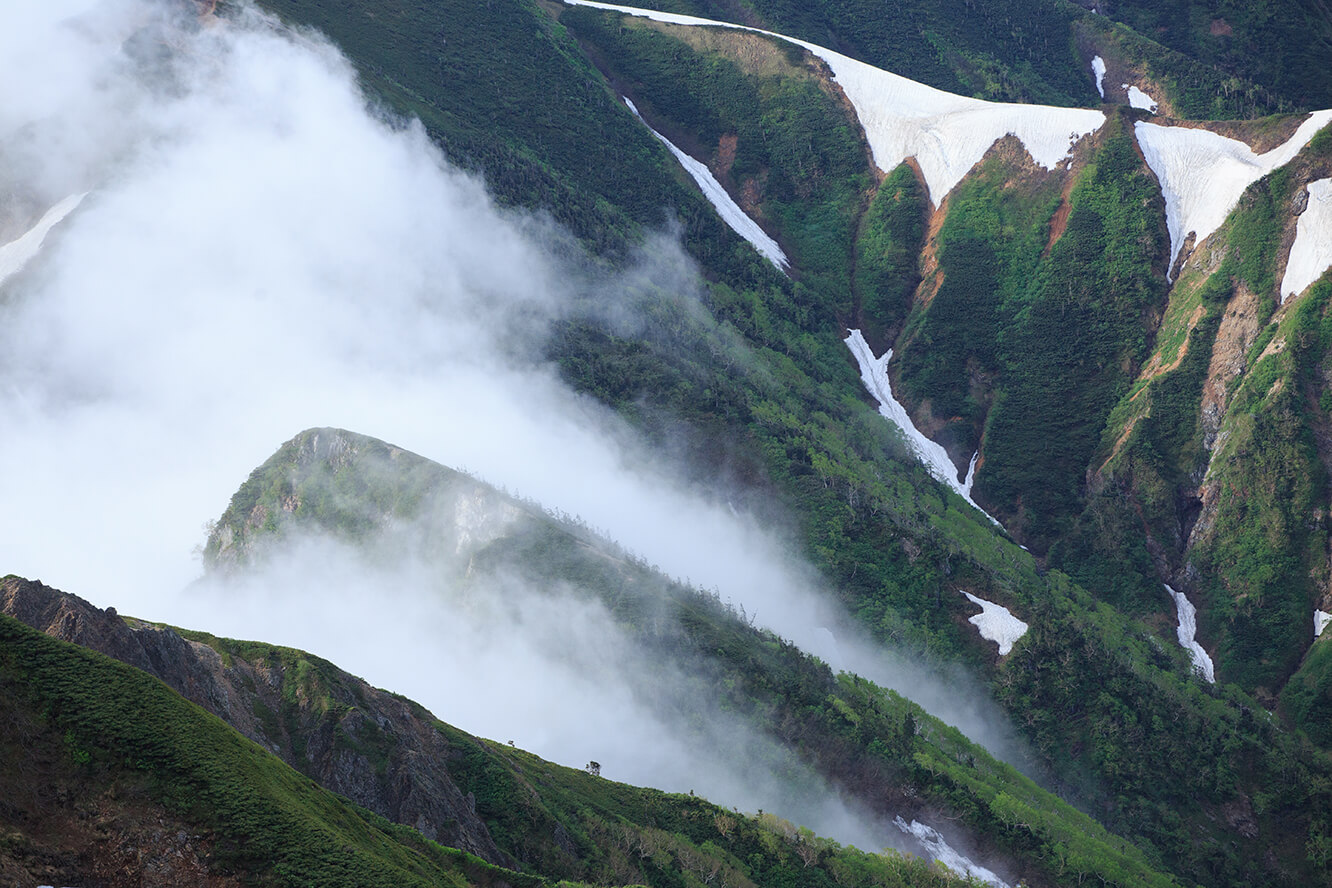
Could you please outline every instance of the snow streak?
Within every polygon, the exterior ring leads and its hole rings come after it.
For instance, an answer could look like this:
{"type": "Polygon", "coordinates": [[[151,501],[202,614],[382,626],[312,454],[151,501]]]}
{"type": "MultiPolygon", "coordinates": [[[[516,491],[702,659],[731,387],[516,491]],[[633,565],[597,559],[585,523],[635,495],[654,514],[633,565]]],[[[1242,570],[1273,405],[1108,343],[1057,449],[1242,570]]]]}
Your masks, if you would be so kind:
{"type": "Polygon", "coordinates": [[[997,888],[1010,888],[1010,886],[992,871],[973,862],[952,848],[941,834],[932,828],[915,820],[908,823],[899,816],[893,821],[902,832],[915,838],[929,853],[935,860],[957,873],[964,876],[979,879],[997,888]]]}
{"type": "Polygon", "coordinates": [[[1102,57],[1097,56],[1092,59],[1091,65],[1095,78],[1095,84],[1099,95],[1103,98],[1105,97],[1104,86],[1104,79],[1107,71],[1105,63],[1102,57]]]}
{"type": "Polygon", "coordinates": [[[0,247],[0,285],[8,278],[22,270],[39,252],[49,232],[77,207],[86,195],[86,192],[68,196],[48,210],[34,226],[18,238],[0,247]]]}
{"type": "Polygon", "coordinates": [[[1281,301],[1297,296],[1319,279],[1332,264],[1332,179],[1322,179],[1307,184],[1308,205],[1298,219],[1295,240],[1291,249],[1280,289],[1281,301]]]}
{"type": "Polygon", "coordinates": [[[625,97],[626,105],[654,136],[666,146],[691,176],[728,226],[750,243],[779,270],[785,272],[789,265],[788,259],[780,247],[730,196],[706,166],[684,152],[646,123],[632,101],[625,97]]]}
{"type": "Polygon", "coordinates": [[[1194,231],[1198,244],[1220,227],[1247,187],[1263,176],[1292,160],[1317,132],[1332,119],[1332,109],[1311,114],[1287,143],[1259,156],[1245,143],[1201,129],[1177,127],[1141,122],[1135,124],[1137,139],[1147,162],[1159,181],[1166,203],[1167,220],[1171,243],[1171,269],[1187,235],[1194,231]]]}
{"type": "Polygon", "coordinates": [[[995,524],[1000,524],[971,499],[970,492],[976,459],[973,457],[966,484],[959,482],[957,469],[942,446],[931,440],[917,429],[906,410],[893,396],[886,368],[892,355],[891,348],[882,358],[875,358],[861,331],[852,329],[844,341],[853,353],[859,367],[863,384],[880,404],[880,413],[902,431],[910,448],[936,479],[950,487],[995,524]]]}
{"type": "Polygon", "coordinates": [[[1215,683],[1214,665],[1210,657],[1196,640],[1196,608],[1191,604],[1183,593],[1178,592],[1168,585],[1163,586],[1175,602],[1178,617],[1177,636],[1180,645],[1188,651],[1193,661],[1195,671],[1209,683],[1215,683]]]}
{"type": "Polygon", "coordinates": [[[721,27],[759,33],[796,44],[823,60],[855,109],[878,168],[889,172],[910,156],[915,158],[925,179],[931,200],[937,205],[1000,138],[1010,134],[1018,137],[1037,164],[1050,169],[1067,158],[1075,142],[1100,128],[1106,119],[1101,111],[1033,105],[988,102],[948,93],[891,73],[811,43],[764,30],[690,16],[582,0],[564,0],[571,5],[589,6],[678,25],[721,27]]]}
{"type": "Polygon", "coordinates": [[[1320,637],[1323,632],[1332,620],[1332,614],[1321,610],[1315,610],[1314,617],[1314,632],[1315,638],[1320,637]]]}

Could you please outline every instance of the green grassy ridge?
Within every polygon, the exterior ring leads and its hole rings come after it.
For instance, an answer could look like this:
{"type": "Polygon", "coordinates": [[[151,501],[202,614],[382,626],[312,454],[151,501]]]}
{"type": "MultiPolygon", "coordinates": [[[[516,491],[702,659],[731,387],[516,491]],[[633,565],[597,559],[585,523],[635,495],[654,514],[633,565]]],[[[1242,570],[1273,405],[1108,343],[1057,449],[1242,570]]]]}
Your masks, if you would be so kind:
{"type": "Polygon", "coordinates": [[[977,451],[994,392],[975,380],[995,376],[1001,368],[999,348],[1002,336],[1040,264],[1051,219],[1060,203],[1062,175],[1033,175],[1024,151],[992,151],[949,196],[944,221],[938,235],[938,275],[944,278],[929,302],[914,305],[898,340],[895,358],[903,403],[913,405],[928,401],[934,418],[948,422],[936,437],[953,451],[967,456],[977,451]]]}
{"type": "Polygon", "coordinates": [[[304,886],[506,885],[534,888],[547,882],[494,867],[472,856],[431,843],[407,828],[391,824],[323,790],[214,717],[186,701],[145,673],[96,653],[48,637],[7,616],[0,616],[0,680],[49,726],[64,734],[74,760],[100,779],[149,780],[150,795],[167,810],[204,830],[215,844],[211,867],[220,874],[233,873],[262,884],[304,886]]]}
{"type": "Polygon", "coordinates": [[[1051,245],[1051,220],[1061,202],[1062,178],[1025,171],[1023,161],[994,153],[951,195],[939,240],[939,271],[943,281],[930,303],[916,307],[903,332],[899,367],[906,403],[929,401],[934,418],[947,422],[939,436],[959,452],[974,452],[985,438],[976,482],[979,499],[1036,551],[1043,554],[1081,510],[1086,466],[1102,434],[1106,417],[1146,355],[1152,329],[1147,320],[1165,297],[1163,207],[1155,181],[1136,152],[1127,114],[1113,114],[1071,186],[1066,229],[1051,245]],[[976,378],[994,380],[985,391],[976,378]]]}
{"type": "Polygon", "coordinates": [[[856,321],[869,343],[880,351],[892,332],[899,329],[911,307],[912,298],[919,281],[918,257],[924,245],[929,204],[925,189],[913,170],[906,164],[901,164],[881,182],[862,218],[856,237],[853,288],[856,298],[856,321]]]}
{"type": "Polygon", "coordinates": [[[1222,427],[1227,436],[1214,455],[1207,483],[1218,486],[1217,497],[1224,506],[1191,554],[1201,573],[1198,586],[1208,606],[1202,615],[1201,630],[1214,641],[1219,672],[1232,680],[1276,694],[1296,668],[1309,643],[1312,606],[1325,583],[1328,528],[1316,516],[1326,504],[1326,471],[1314,438],[1313,426],[1326,409],[1319,402],[1326,387],[1319,369],[1332,344],[1332,325],[1325,321],[1332,285],[1324,280],[1295,304],[1276,326],[1287,347],[1257,360],[1237,387],[1222,427]]]}
{"type": "MultiPolygon", "coordinates": [[[[1332,748],[1332,723],[1327,714],[1332,707],[1332,645],[1315,642],[1310,647],[1300,668],[1283,687],[1280,697],[1283,712],[1316,743],[1325,748],[1332,748]]],[[[1323,857],[1324,862],[1332,861],[1332,857],[1323,857]]]]}
{"type": "Polygon", "coordinates": [[[1050,563],[1065,570],[1082,585],[1128,613],[1143,615],[1171,611],[1147,546],[1150,539],[1158,552],[1183,552],[1187,528],[1182,499],[1206,460],[1199,403],[1222,310],[1213,304],[1188,335],[1187,350],[1178,367],[1125,394],[1107,422],[1107,434],[1092,465],[1106,455],[1086,507],[1071,529],[1051,550],[1050,563]],[[1113,456],[1105,450],[1120,443],[1105,439],[1131,426],[1131,432],[1113,456]]]}
{"type": "MultiPolygon", "coordinates": [[[[841,846],[772,817],[753,817],[726,810],[691,795],[670,794],[608,780],[549,762],[519,749],[475,737],[440,721],[415,702],[399,697],[421,723],[432,725],[449,746],[448,768],[464,792],[470,792],[497,841],[533,874],[600,885],[631,883],[655,886],[696,885],[709,874],[723,873],[735,885],[943,886],[970,883],[948,876],[924,862],[889,851],[876,855],[841,846]]],[[[221,638],[203,632],[176,630],[184,637],[205,642],[230,662],[238,660],[281,668],[285,677],[283,694],[297,711],[293,719],[315,730],[304,712],[328,710],[327,701],[346,696],[341,690],[358,683],[329,662],[292,648],[221,638]]]]}
{"type": "MultiPolygon", "coordinates": [[[[755,629],[713,596],[668,580],[579,525],[549,517],[512,526],[507,537],[493,542],[469,560],[473,579],[494,573],[526,579],[533,586],[565,589],[603,603],[646,657],[687,677],[693,690],[683,696],[736,713],[763,732],[781,724],[779,741],[829,779],[873,806],[891,798],[912,811],[922,799],[962,817],[960,821],[1003,853],[1022,859],[1034,884],[1071,884],[1092,872],[1109,879],[1131,872],[1120,884],[1170,883],[1131,847],[902,698],[856,678],[834,676],[827,666],[772,635],[755,629]],[[1001,818],[993,801],[1003,796],[999,806],[1020,804],[1033,811],[1020,830],[1001,818]],[[1080,867],[1063,867],[1058,847],[1073,850],[1080,867]],[[920,728],[897,742],[888,742],[909,721],[920,728]],[[947,781],[938,776],[944,763],[950,763],[947,781]]],[[[514,789],[497,800],[476,792],[497,842],[520,843],[524,813],[513,807],[514,789]]],[[[286,446],[251,478],[267,490],[279,489],[291,470],[291,446],[286,446]]],[[[408,454],[393,461],[416,483],[430,484],[430,467],[451,475],[450,471],[408,454]]],[[[309,486],[332,483],[326,473],[306,469],[293,484],[292,494],[305,503],[309,486]]],[[[297,509],[283,520],[317,531],[327,516],[297,509]]],[[[547,846],[508,851],[551,860],[559,858],[547,846]]],[[[334,474],[358,473],[360,460],[338,458],[334,474]]],[[[357,450],[370,456],[388,448],[373,440],[357,450]]],[[[691,710],[670,714],[685,723],[700,716],[691,710]]],[[[435,511],[427,496],[419,501],[423,513],[435,511]]],[[[384,478],[383,470],[371,465],[368,478],[384,478]]],[[[345,440],[368,440],[345,432],[345,440]]],[[[487,774],[491,765],[476,765],[487,774]]]]}

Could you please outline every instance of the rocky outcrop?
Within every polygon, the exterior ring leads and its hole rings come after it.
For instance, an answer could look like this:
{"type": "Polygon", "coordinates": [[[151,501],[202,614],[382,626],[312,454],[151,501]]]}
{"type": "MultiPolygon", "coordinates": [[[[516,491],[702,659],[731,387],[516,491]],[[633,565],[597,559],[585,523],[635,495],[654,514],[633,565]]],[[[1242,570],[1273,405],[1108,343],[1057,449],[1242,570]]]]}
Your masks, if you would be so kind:
{"type": "Polygon", "coordinates": [[[321,785],[390,820],[410,826],[427,837],[499,865],[513,867],[516,861],[499,849],[471,802],[449,775],[448,761],[458,753],[435,727],[432,715],[414,704],[377,689],[323,661],[294,650],[255,644],[238,644],[219,639],[190,640],[174,629],[119,617],[113,608],[102,610],[79,597],[11,575],[0,580],[0,611],[48,635],[101,652],[153,675],[187,699],[208,710],[321,785]]]}

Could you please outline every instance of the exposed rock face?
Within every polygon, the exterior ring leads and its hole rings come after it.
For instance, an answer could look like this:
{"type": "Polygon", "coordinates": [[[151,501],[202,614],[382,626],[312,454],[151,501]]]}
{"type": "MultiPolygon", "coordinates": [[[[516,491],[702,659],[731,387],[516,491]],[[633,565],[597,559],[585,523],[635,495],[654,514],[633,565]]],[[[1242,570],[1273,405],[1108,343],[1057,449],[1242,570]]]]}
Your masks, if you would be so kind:
{"type": "Polygon", "coordinates": [[[12,576],[0,579],[0,610],[51,636],[96,650],[151,674],[327,788],[388,819],[413,827],[429,838],[511,868],[516,862],[500,850],[449,772],[447,762],[454,752],[424,709],[371,686],[324,661],[289,650],[251,644],[235,651],[218,642],[223,653],[206,643],[187,639],[173,629],[120,618],[113,609],[101,610],[82,599],[36,582],[12,576]]]}

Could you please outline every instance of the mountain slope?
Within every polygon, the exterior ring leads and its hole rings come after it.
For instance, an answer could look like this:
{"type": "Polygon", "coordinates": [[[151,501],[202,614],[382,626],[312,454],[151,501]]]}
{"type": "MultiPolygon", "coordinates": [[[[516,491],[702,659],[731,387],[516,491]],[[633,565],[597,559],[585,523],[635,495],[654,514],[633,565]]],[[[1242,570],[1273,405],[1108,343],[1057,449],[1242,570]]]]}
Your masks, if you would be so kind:
{"type": "Polygon", "coordinates": [[[351,805],[303,778],[217,719],[185,701],[145,673],[95,653],[44,636],[8,616],[0,617],[0,673],[8,718],[4,741],[14,757],[7,756],[6,862],[24,878],[49,871],[71,830],[96,837],[87,859],[56,868],[62,880],[84,883],[90,873],[76,869],[86,863],[104,872],[125,863],[158,879],[205,879],[204,872],[241,880],[260,879],[277,885],[542,885],[542,881],[495,868],[460,852],[444,848],[351,805]],[[87,806],[82,817],[52,814],[47,797],[52,779],[87,806]],[[164,834],[162,816],[183,829],[173,837],[164,834]]]}
{"type": "Polygon", "coordinates": [[[330,534],[394,559],[425,557],[438,581],[435,594],[462,604],[478,594],[495,595],[486,577],[520,575],[551,595],[563,587],[608,607],[616,623],[628,631],[649,678],[641,693],[672,709],[670,717],[687,724],[707,720],[713,700],[775,738],[880,815],[937,820],[936,810],[968,827],[973,843],[1009,858],[1029,884],[1062,884],[1090,871],[1129,883],[1161,880],[1133,849],[905,700],[855,676],[838,676],[788,643],[753,628],[710,596],[669,581],[577,525],[562,523],[463,476],[384,443],[340,430],[308,430],[286,444],[243,485],[211,534],[206,556],[228,571],[273,557],[283,542],[313,533],[330,534]],[[690,689],[680,699],[664,695],[656,676],[687,675],[690,689]],[[902,724],[914,726],[902,737],[902,724]]]}
{"type": "MultiPolygon", "coordinates": [[[[0,581],[3,592],[3,653],[44,665],[35,671],[5,673],[14,717],[0,741],[22,748],[9,763],[17,800],[30,790],[39,797],[52,769],[101,816],[94,826],[101,844],[120,843],[54,878],[86,883],[86,873],[135,843],[166,845],[160,860],[144,854],[124,870],[167,879],[229,884],[219,873],[265,874],[278,885],[292,878],[318,878],[320,884],[340,884],[336,868],[316,872],[300,856],[317,841],[298,829],[282,843],[270,840],[244,852],[226,850],[242,840],[254,842],[223,801],[212,823],[209,804],[190,803],[181,771],[157,771],[151,788],[133,774],[150,766],[153,752],[212,763],[199,792],[208,800],[235,792],[225,756],[183,750],[169,733],[145,751],[143,731],[110,730],[93,744],[60,729],[67,724],[107,729],[107,708],[134,711],[118,687],[165,689],[146,676],[36,634],[7,616],[13,613],[37,629],[159,668],[183,691],[282,755],[324,786],[373,803],[386,801],[367,790],[367,771],[374,771],[393,788],[410,783],[412,802],[462,823],[431,823],[425,814],[400,809],[397,816],[484,847],[492,855],[549,878],[579,878],[598,884],[691,885],[721,877],[733,885],[835,884],[858,886],[944,886],[965,883],[918,860],[841,848],[772,816],[749,819],[696,798],[640,789],[546,762],[520,750],[466,735],[406,699],[387,694],[304,652],[252,642],[241,642],[129,620],[35,582],[9,576],[0,581]],[[28,683],[49,679],[46,663],[69,681],[106,690],[98,712],[79,699],[24,691],[28,683]],[[163,814],[204,835],[172,838],[155,819],[163,814]],[[46,766],[38,779],[15,777],[39,749],[46,766]],[[499,851],[479,816],[489,820],[509,851],[499,851]],[[145,819],[145,804],[153,827],[134,832],[123,825],[145,819]],[[268,709],[274,687],[281,691],[281,700],[268,709]],[[120,820],[107,838],[106,820],[120,820]],[[184,844],[186,865],[173,850],[184,844]]],[[[342,799],[322,794],[389,835],[391,841],[411,850],[431,884],[534,886],[548,884],[543,878],[488,866],[475,858],[428,843],[410,830],[390,826],[342,799]]],[[[24,803],[23,799],[4,811],[13,831],[0,865],[20,866],[41,854],[44,829],[67,832],[73,824],[69,816],[24,803]]],[[[199,720],[203,713],[181,700],[149,690],[145,728],[159,723],[154,716],[199,720]]],[[[347,879],[372,880],[374,847],[355,840],[343,853],[354,855],[362,870],[344,864],[347,879]]],[[[291,774],[260,749],[232,735],[262,774],[291,774]]],[[[259,788],[281,786],[270,777],[262,777],[259,788]]],[[[198,728],[204,738],[227,733],[198,728]]]]}

